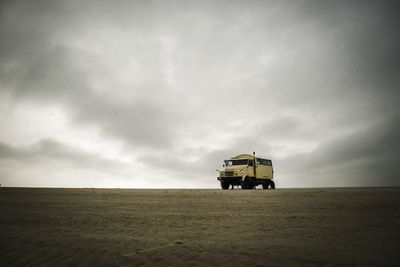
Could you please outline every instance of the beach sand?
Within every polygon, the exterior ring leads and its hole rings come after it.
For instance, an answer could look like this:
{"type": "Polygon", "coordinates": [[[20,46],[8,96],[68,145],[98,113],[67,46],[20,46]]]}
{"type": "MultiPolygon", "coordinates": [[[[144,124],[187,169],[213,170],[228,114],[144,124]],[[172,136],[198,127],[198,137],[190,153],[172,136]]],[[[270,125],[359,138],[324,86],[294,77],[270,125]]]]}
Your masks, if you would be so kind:
{"type": "Polygon", "coordinates": [[[107,189],[52,189],[0,188],[0,266],[297,266],[400,266],[400,188],[368,188],[245,190],[133,190],[107,189]]]}

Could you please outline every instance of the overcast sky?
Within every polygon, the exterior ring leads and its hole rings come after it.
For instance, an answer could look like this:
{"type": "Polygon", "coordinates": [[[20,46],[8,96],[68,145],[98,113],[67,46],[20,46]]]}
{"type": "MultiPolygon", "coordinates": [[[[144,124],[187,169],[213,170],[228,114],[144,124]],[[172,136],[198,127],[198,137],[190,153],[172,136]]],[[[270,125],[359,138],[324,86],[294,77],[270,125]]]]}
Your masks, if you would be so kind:
{"type": "Polygon", "coordinates": [[[111,1],[0,1],[0,183],[4,186],[218,188],[216,168],[222,168],[223,160],[238,154],[255,152],[274,161],[276,187],[352,186],[383,186],[400,185],[400,91],[400,13],[398,1],[111,1]]]}

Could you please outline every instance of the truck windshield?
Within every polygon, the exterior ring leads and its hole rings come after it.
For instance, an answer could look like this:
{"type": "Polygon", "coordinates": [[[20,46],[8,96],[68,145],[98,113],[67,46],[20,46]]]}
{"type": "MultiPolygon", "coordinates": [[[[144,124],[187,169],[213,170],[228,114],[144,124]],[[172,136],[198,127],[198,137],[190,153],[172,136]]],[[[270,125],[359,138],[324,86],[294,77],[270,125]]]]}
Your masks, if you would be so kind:
{"type": "Polygon", "coordinates": [[[228,160],[227,165],[227,166],[240,165],[247,165],[248,163],[248,159],[244,159],[240,160],[228,160]]]}

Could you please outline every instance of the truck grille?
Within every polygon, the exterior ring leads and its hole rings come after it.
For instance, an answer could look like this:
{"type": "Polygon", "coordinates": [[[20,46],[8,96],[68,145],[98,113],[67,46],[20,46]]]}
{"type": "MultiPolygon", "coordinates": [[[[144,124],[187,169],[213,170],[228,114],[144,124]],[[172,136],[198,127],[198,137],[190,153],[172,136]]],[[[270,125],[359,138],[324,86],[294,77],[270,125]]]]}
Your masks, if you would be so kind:
{"type": "Polygon", "coordinates": [[[232,171],[225,171],[225,176],[234,176],[234,172],[232,171]]]}

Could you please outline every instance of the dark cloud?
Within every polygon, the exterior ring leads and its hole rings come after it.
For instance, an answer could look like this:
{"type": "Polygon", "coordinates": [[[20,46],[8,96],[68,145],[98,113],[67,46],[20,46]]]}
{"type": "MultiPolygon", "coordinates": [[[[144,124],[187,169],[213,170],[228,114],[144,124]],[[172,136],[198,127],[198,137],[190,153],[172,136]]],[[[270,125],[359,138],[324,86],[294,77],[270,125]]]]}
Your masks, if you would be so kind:
{"type": "MultiPolygon", "coordinates": [[[[399,86],[400,38],[397,32],[400,26],[398,1],[300,1],[295,3],[283,1],[207,1],[199,2],[175,1],[123,1],[116,3],[105,1],[38,1],[3,1],[0,6],[0,94],[18,105],[56,106],[64,110],[73,130],[94,127],[104,139],[117,140],[123,143],[123,152],[130,155],[146,168],[184,177],[192,175],[203,181],[214,177],[213,171],[224,159],[236,154],[255,152],[273,158],[284,186],[399,184],[394,177],[398,172],[395,151],[398,146],[395,139],[399,122],[399,86]],[[338,177],[350,177],[336,184],[338,177]],[[374,180],[380,174],[382,180],[374,180]]],[[[80,148],[66,146],[54,136],[42,132],[35,145],[18,148],[1,139],[0,156],[3,160],[18,162],[40,159],[44,162],[54,158],[95,171],[104,163],[93,155],[79,152],[80,148]]],[[[38,128],[46,128],[45,118],[38,118],[38,128]]],[[[4,130],[7,122],[0,122],[4,130]]]]}
{"type": "Polygon", "coordinates": [[[11,146],[0,142],[0,160],[4,162],[7,161],[11,161],[16,162],[22,165],[27,164],[32,164],[41,163],[49,161],[58,161],[66,163],[72,167],[87,168],[97,168],[101,167],[104,171],[108,167],[113,167],[118,166],[118,163],[106,159],[77,149],[52,139],[45,139],[47,140],[42,140],[32,145],[19,147],[11,146]]]}
{"type": "Polygon", "coordinates": [[[358,130],[343,136],[338,137],[323,143],[315,151],[290,156],[278,162],[278,171],[286,173],[303,178],[298,184],[308,186],[322,186],[326,185],[337,186],[361,186],[382,185],[387,186],[399,184],[397,174],[400,170],[398,163],[400,159],[398,152],[398,138],[400,131],[397,117],[395,120],[382,121],[367,128],[358,130]]]}

